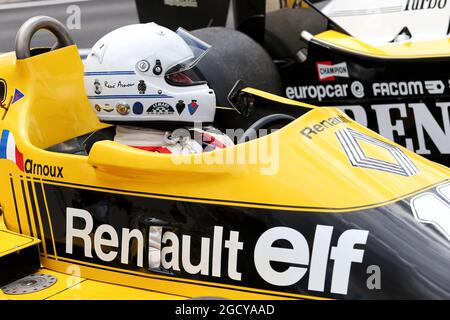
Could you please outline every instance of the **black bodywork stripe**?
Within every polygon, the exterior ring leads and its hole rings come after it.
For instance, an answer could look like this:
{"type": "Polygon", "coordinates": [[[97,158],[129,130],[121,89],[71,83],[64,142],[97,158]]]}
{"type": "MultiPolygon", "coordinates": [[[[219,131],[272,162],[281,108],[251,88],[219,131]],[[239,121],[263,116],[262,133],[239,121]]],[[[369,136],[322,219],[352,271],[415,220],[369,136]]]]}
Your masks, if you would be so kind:
{"type": "Polygon", "coordinates": [[[446,179],[419,189],[404,195],[396,197],[392,199],[377,203],[370,204],[362,206],[357,206],[341,208],[329,207],[320,207],[298,206],[264,203],[248,202],[216,199],[200,198],[159,194],[134,191],[129,191],[118,189],[86,185],[52,180],[46,179],[42,179],[42,181],[52,184],[59,184],[71,187],[88,188],[100,191],[108,191],[122,194],[126,193],[136,195],[143,195],[151,197],[162,197],[174,200],[182,199],[183,200],[189,200],[192,202],[202,201],[217,202],[241,205],[251,205],[265,207],[270,207],[283,208],[287,210],[297,209],[298,210],[310,210],[335,211],[348,211],[368,208],[373,207],[382,206],[411,196],[449,181],[450,179],[446,179]]]}
{"type": "Polygon", "coordinates": [[[36,230],[38,239],[41,240],[40,245],[39,243],[40,252],[42,253],[46,252],[44,249],[44,243],[42,242],[46,241],[41,233],[41,227],[39,221],[39,219],[36,208],[36,203],[34,197],[31,181],[27,181],[28,192],[30,197],[31,207],[33,213],[34,223],[36,230]]]}
{"type": "Polygon", "coordinates": [[[37,205],[39,209],[41,220],[43,233],[44,233],[42,241],[45,241],[47,253],[51,255],[55,255],[56,251],[53,240],[51,229],[52,227],[50,223],[49,218],[45,204],[44,199],[43,191],[43,187],[41,183],[36,183],[35,181],[34,186],[36,194],[37,205]]]}
{"type": "Polygon", "coordinates": [[[27,220],[30,233],[31,237],[35,237],[31,223],[31,220],[29,211],[28,206],[28,202],[26,198],[26,195],[24,183],[23,179],[20,180],[22,192],[24,202],[25,210],[27,216],[27,220]]]}
{"type": "Polygon", "coordinates": [[[17,206],[17,200],[14,187],[14,184],[13,179],[11,174],[10,176],[10,181],[13,198],[15,208],[16,216],[17,221],[19,229],[19,233],[22,234],[22,228],[21,226],[19,214],[17,206]]]}

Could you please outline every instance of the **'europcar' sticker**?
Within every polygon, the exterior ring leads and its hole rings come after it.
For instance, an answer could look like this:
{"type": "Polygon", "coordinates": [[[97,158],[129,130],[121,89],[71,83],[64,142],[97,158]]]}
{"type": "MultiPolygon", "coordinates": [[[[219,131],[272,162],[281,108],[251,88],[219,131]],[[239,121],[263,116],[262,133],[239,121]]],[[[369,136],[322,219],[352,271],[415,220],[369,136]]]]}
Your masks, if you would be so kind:
{"type": "Polygon", "coordinates": [[[339,84],[337,83],[325,85],[295,86],[286,88],[286,96],[290,99],[302,100],[309,99],[315,99],[319,101],[319,102],[326,99],[331,99],[344,98],[351,97],[350,92],[357,98],[361,98],[365,97],[365,93],[363,84],[358,81],[351,82],[350,89],[348,84],[339,84]]]}

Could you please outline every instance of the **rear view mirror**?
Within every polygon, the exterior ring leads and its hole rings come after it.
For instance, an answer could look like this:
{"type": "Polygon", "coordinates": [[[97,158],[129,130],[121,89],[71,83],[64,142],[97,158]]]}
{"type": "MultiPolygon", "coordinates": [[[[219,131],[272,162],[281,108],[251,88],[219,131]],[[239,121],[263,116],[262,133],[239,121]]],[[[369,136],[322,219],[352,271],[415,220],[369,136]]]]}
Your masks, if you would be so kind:
{"type": "Polygon", "coordinates": [[[244,117],[248,117],[254,109],[255,102],[255,98],[252,94],[242,91],[246,86],[242,80],[238,80],[231,90],[228,96],[228,101],[231,105],[238,113],[244,117]]]}

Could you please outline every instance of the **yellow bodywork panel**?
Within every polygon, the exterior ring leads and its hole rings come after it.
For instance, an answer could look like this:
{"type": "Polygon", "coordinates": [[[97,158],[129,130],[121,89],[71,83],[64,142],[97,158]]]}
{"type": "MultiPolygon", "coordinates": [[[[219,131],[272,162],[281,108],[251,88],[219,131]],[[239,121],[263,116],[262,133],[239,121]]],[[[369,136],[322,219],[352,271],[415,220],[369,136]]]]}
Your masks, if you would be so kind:
{"type": "Polygon", "coordinates": [[[36,273],[52,275],[57,278],[57,282],[52,286],[39,292],[20,295],[10,295],[4,294],[0,289],[0,300],[167,300],[186,299],[183,297],[156,292],[117,285],[88,280],[80,277],[68,275],[46,269],[41,269],[36,273]]]}
{"type": "Polygon", "coordinates": [[[0,258],[7,255],[21,250],[31,246],[39,243],[40,240],[19,234],[14,233],[6,230],[0,230],[0,258]]]}
{"type": "Polygon", "coordinates": [[[425,58],[448,57],[450,52],[450,39],[445,39],[409,42],[388,44],[383,46],[375,47],[367,44],[353,37],[332,30],[328,30],[315,36],[314,38],[319,41],[332,46],[338,49],[344,49],[356,53],[364,55],[390,59],[394,59],[405,58],[409,59],[416,58],[425,58]]]}
{"type": "Polygon", "coordinates": [[[7,255],[21,250],[40,243],[41,241],[37,239],[24,235],[12,232],[7,229],[5,225],[3,220],[3,216],[0,216],[0,258],[1,258],[7,255]]]}
{"type": "Polygon", "coordinates": [[[83,263],[86,265],[76,265],[77,261],[68,259],[60,258],[58,260],[42,258],[42,262],[48,269],[57,271],[63,273],[71,273],[67,270],[77,270],[77,274],[81,277],[87,279],[94,279],[101,282],[108,283],[116,283],[125,285],[135,288],[151,288],[152,291],[164,293],[175,297],[196,298],[205,296],[241,300],[271,300],[275,299],[279,300],[302,299],[327,300],[328,299],[315,296],[302,295],[286,293],[280,294],[279,292],[239,286],[201,281],[157,275],[148,276],[148,274],[133,271],[125,272],[121,269],[106,266],[100,269],[95,264],[83,263]]]}
{"type": "Polygon", "coordinates": [[[170,300],[181,300],[187,298],[174,295],[133,288],[105,283],[89,280],[80,282],[80,284],[70,288],[54,296],[49,298],[49,300],[170,300]]]}
{"type": "Polygon", "coordinates": [[[23,98],[10,106],[8,113],[15,109],[20,109],[20,117],[14,119],[16,130],[20,130],[22,136],[26,141],[39,148],[46,148],[84,134],[106,127],[108,126],[101,123],[92,109],[87,99],[84,87],[84,67],[79,55],[77,47],[75,45],[22,60],[16,60],[14,53],[5,54],[0,56],[0,65],[2,69],[2,77],[6,80],[8,85],[7,100],[11,98],[17,88],[24,94],[23,98]]]}

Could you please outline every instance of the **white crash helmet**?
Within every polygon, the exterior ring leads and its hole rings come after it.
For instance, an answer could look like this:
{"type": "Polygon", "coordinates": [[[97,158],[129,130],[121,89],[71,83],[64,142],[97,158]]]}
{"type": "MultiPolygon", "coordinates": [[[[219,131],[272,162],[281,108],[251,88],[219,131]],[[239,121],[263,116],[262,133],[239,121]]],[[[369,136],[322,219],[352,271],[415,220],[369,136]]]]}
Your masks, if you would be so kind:
{"type": "Polygon", "coordinates": [[[107,122],[179,122],[183,123],[206,122],[213,122],[215,114],[216,98],[213,90],[204,82],[194,82],[184,72],[194,67],[210,48],[208,44],[193,36],[181,27],[175,32],[154,23],[130,25],[120,28],[109,33],[99,40],[92,49],[85,62],[85,85],[88,98],[100,119],[107,122]]]}

